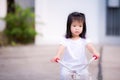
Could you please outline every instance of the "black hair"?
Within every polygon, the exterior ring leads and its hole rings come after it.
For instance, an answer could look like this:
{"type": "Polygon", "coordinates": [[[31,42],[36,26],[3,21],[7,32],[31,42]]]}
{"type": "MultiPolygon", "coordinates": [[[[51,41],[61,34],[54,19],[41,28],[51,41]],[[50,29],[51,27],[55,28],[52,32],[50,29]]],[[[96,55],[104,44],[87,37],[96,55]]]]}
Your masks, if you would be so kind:
{"type": "Polygon", "coordinates": [[[69,14],[67,21],[67,26],[66,33],[65,37],[68,38],[72,38],[71,28],[70,30],[71,26],[71,25],[73,21],[73,20],[82,21],[83,23],[83,30],[81,34],[79,36],[82,38],[87,38],[85,37],[86,33],[86,24],[85,15],[82,13],[76,12],[72,12],[74,13],[69,14]]]}

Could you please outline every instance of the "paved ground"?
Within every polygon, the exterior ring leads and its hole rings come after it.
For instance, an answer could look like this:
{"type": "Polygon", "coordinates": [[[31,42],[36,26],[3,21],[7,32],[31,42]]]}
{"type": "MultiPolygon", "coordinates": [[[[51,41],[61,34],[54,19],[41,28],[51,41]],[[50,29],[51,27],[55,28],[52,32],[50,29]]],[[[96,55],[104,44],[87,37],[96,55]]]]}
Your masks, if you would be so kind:
{"type": "Polygon", "coordinates": [[[58,73],[59,75],[58,69],[59,71],[59,67],[58,64],[52,64],[50,61],[50,60],[54,54],[56,49],[56,47],[54,46],[26,46],[22,47],[13,47],[1,48],[0,51],[0,80],[57,80],[59,78],[58,73]]]}
{"type": "MultiPolygon", "coordinates": [[[[6,48],[2,47],[0,49],[0,80],[59,80],[59,64],[51,63],[50,60],[55,54],[57,49],[57,45],[47,45],[37,46],[29,45],[31,46],[27,46],[9,47],[6,48]]],[[[106,46],[104,47],[103,48],[102,55],[101,59],[102,59],[100,63],[102,65],[98,65],[98,60],[97,62],[96,60],[93,64],[90,65],[90,72],[94,75],[94,79],[99,77],[99,80],[120,80],[120,70],[119,72],[120,66],[120,62],[119,58],[120,54],[120,47],[116,47],[110,46],[112,47],[106,46]]],[[[98,49],[99,51],[99,48],[98,49]]]]}
{"type": "Polygon", "coordinates": [[[102,62],[102,70],[103,80],[120,80],[120,46],[106,46],[104,47],[103,47],[102,62]]]}

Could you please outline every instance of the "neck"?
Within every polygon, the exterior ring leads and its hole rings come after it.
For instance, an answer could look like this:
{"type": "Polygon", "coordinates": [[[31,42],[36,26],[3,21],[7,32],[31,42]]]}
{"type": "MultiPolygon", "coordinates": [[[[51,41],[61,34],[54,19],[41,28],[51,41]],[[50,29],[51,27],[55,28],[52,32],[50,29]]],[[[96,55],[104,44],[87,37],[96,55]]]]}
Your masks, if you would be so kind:
{"type": "Polygon", "coordinates": [[[72,37],[72,39],[79,39],[81,37],[77,36],[76,37],[72,37]]]}

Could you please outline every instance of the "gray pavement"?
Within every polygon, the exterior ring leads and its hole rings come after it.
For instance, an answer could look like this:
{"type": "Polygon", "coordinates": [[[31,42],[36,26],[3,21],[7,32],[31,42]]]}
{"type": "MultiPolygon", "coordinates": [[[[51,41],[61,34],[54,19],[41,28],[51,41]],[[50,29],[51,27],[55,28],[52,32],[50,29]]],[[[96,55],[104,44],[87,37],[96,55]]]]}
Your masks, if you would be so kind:
{"type": "Polygon", "coordinates": [[[120,80],[120,46],[112,46],[111,45],[103,47],[102,62],[102,70],[103,80],[120,80]]]}
{"type": "MultiPolygon", "coordinates": [[[[59,80],[59,64],[53,63],[50,62],[50,60],[56,53],[58,45],[43,45],[39,46],[30,45],[28,46],[7,47],[0,47],[0,80],[59,80]]],[[[102,55],[101,59],[102,59],[100,63],[102,63],[101,64],[99,68],[98,62],[99,63],[98,61],[93,62],[90,66],[89,70],[91,73],[94,79],[94,80],[98,80],[95,78],[98,78],[99,74],[97,74],[101,71],[102,78],[99,78],[99,80],[120,80],[120,70],[119,72],[120,66],[120,62],[119,58],[120,54],[119,55],[120,49],[120,47],[118,46],[113,47],[115,46],[108,47],[110,46],[104,46],[103,48],[102,55]],[[102,69],[99,69],[100,67],[102,69]]],[[[97,49],[100,50],[100,48],[97,49]]],[[[88,56],[90,55],[89,53],[88,56]]]]}
{"type": "Polygon", "coordinates": [[[59,76],[59,65],[57,64],[52,64],[50,61],[50,60],[54,54],[56,49],[56,46],[39,46],[41,47],[37,46],[21,46],[17,47],[13,47],[1,48],[0,51],[0,80],[58,80],[59,76]]]}

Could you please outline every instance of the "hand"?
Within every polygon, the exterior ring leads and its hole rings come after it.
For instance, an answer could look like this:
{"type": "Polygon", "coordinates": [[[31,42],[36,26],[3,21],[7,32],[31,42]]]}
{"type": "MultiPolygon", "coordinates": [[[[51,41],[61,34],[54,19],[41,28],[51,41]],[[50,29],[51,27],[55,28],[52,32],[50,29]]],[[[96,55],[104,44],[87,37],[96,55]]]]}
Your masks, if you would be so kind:
{"type": "Polygon", "coordinates": [[[99,57],[99,55],[98,54],[94,54],[93,56],[93,58],[94,56],[96,61],[99,57]]]}
{"type": "Polygon", "coordinates": [[[56,56],[50,61],[53,62],[57,62],[58,64],[58,60],[59,60],[61,59],[57,56],[56,56]]]}

